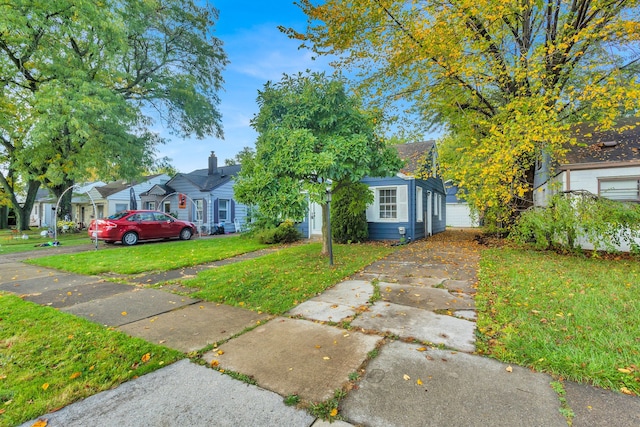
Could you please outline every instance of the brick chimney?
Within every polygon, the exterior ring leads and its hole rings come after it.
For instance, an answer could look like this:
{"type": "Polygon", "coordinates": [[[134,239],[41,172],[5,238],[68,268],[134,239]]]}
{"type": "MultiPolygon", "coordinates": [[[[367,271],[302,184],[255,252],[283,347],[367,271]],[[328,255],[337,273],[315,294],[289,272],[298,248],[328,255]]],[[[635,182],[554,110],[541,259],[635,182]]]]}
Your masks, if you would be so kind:
{"type": "Polygon", "coordinates": [[[211,152],[208,164],[208,175],[213,175],[218,172],[217,171],[217,158],[214,152],[212,150],[211,152]]]}

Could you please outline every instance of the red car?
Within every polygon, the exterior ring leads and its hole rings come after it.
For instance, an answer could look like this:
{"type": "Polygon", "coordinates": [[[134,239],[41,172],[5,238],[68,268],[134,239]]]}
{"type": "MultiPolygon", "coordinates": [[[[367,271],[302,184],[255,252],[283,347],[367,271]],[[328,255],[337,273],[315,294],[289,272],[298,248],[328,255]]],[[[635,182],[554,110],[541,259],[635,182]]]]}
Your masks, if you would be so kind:
{"type": "Polygon", "coordinates": [[[120,240],[125,245],[134,245],[140,240],[178,238],[182,240],[189,240],[196,233],[197,229],[193,223],[176,219],[160,211],[142,210],[131,210],[119,212],[107,218],[92,221],[88,230],[89,238],[102,240],[106,243],[113,243],[120,240]]]}

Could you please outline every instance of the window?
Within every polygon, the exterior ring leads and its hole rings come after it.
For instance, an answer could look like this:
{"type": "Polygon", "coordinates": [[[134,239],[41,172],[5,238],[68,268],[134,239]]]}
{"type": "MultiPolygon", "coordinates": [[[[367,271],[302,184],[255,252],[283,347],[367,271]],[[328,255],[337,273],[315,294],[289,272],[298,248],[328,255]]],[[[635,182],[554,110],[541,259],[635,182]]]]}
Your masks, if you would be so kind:
{"type": "Polygon", "coordinates": [[[201,221],[203,220],[204,200],[202,199],[198,199],[196,200],[195,201],[195,221],[201,221]]]}
{"type": "Polygon", "coordinates": [[[417,222],[423,222],[424,213],[423,198],[423,191],[422,187],[416,187],[416,218],[417,222]]]}
{"type": "Polygon", "coordinates": [[[128,209],[128,204],[124,204],[118,203],[115,206],[116,213],[117,212],[124,211],[128,209]]]}
{"type": "Polygon", "coordinates": [[[146,209],[151,210],[155,210],[156,208],[156,202],[154,201],[148,201],[150,202],[146,202],[146,209]]]}
{"type": "Polygon", "coordinates": [[[229,200],[223,199],[219,199],[218,204],[218,214],[219,222],[228,222],[229,220],[229,200]]]}
{"type": "Polygon", "coordinates": [[[640,177],[627,177],[623,178],[617,178],[599,179],[599,195],[613,200],[624,201],[631,201],[640,202],[640,177]]]}
{"type": "Polygon", "coordinates": [[[171,212],[170,207],[171,205],[169,201],[165,201],[163,204],[163,212],[168,213],[170,213],[171,212]]]}
{"type": "Polygon", "coordinates": [[[397,219],[397,198],[396,189],[383,189],[379,191],[379,218],[383,219],[388,218],[397,219]]]}
{"type": "Polygon", "coordinates": [[[374,203],[368,206],[366,212],[368,222],[408,222],[408,187],[405,185],[397,186],[369,187],[374,196],[374,203]]]}

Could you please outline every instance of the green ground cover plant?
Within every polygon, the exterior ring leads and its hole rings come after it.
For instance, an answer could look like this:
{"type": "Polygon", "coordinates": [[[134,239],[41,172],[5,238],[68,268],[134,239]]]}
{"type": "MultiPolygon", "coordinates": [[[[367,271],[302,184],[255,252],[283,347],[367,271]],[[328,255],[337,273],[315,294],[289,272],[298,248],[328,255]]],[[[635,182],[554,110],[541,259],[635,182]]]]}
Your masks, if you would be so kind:
{"type": "Polygon", "coordinates": [[[56,409],[167,365],[185,357],[180,352],[146,342],[62,312],[25,301],[16,296],[0,293],[0,319],[2,323],[0,330],[0,426],[10,426],[19,424],[56,409]]]}
{"type": "Polygon", "coordinates": [[[626,257],[598,259],[503,247],[484,250],[480,265],[476,303],[478,314],[477,330],[478,337],[477,346],[479,353],[553,374],[561,378],[584,382],[629,394],[640,394],[640,301],[638,297],[640,290],[640,263],[626,257]]]}
{"type": "Polygon", "coordinates": [[[274,314],[282,314],[296,305],[312,297],[360,270],[367,265],[391,253],[395,248],[379,244],[334,245],[334,266],[329,268],[327,257],[320,255],[320,243],[313,243],[284,248],[272,254],[199,273],[196,278],[182,281],[182,285],[201,289],[192,296],[199,298],[274,314]]]}
{"type": "Polygon", "coordinates": [[[221,238],[199,239],[187,241],[157,242],[141,244],[130,247],[114,247],[109,250],[90,251],[73,254],[57,255],[28,260],[31,264],[54,268],[80,274],[95,275],[109,272],[120,274],[133,274],[150,271],[166,271],[220,260],[267,247],[268,246],[251,239],[247,239],[240,236],[232,236],[221,238]]]}

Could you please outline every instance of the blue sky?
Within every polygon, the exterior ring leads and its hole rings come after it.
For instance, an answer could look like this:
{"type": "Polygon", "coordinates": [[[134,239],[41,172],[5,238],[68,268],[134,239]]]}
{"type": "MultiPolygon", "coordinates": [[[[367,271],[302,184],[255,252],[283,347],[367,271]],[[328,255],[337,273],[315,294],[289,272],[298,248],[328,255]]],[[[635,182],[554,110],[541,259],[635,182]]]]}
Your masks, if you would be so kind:
{"type": "Polygon", "coordinates": [[[257,135],[250,126],[249,121],[258,111],[256,100],[258,92],[267,81],[279,81],[284,73],[292,74],[309,69],[315,71],[330,69],[327,58],[312,59],[312,52],[298,49],[300,42],[289,39],[277,29],[278,25],[295,28],[301,31],[306,27],[306,15],[290,0],[273,0],[269,1],[255,0],[244,1],[230,0],[216,0],[212,2],[221,14],[214,30],[216,36],[222,40],[230,62],[223,74],[225,79],[224,91],[220,93],[221,101],[219,108],[223,116],[224,140],[211,137],[203,140],[184,140],[162,135],[172,139],[170,143],[158,147],[160,157],[166,156],[172,159],[172,164],[181,172],[186,172],[207,167],[207,158],[212,150],[217,154],[219,165],[224,164],[225,159],[232,158],[245,146],[253,147],[257,135]]]}

